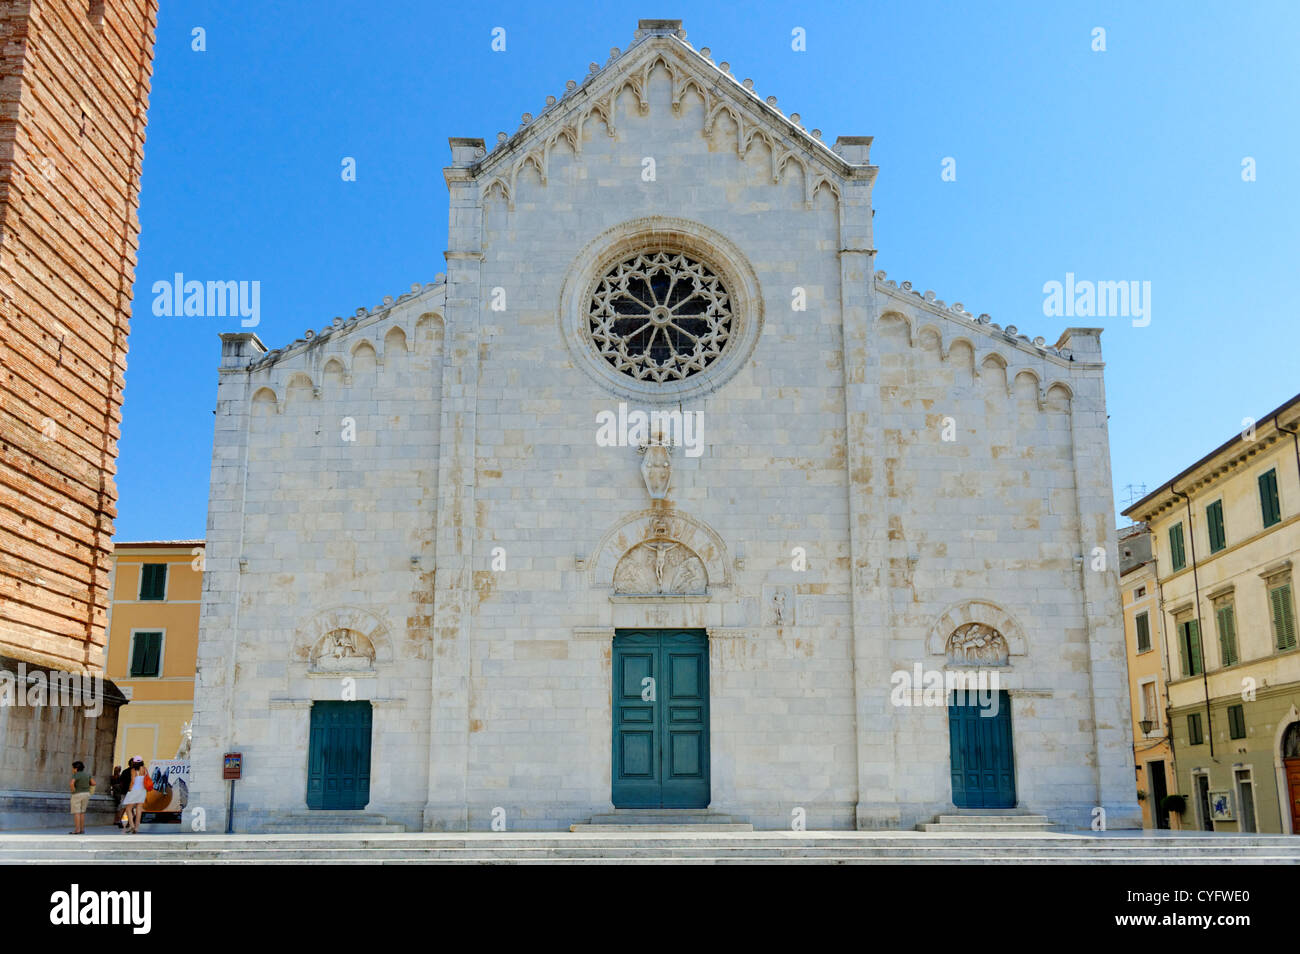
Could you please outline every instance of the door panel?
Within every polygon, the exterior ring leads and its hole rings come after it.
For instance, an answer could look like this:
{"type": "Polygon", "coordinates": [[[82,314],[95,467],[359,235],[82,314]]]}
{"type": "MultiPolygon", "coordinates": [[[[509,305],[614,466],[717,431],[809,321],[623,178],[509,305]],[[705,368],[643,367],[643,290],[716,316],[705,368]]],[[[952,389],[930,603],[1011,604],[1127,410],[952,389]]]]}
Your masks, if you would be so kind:
{"type": "Polygon", "coordinates": [[[370,702],[329,702],[315,702],[312,707],[309,735],[307,800],[310,809],[363,809],[369,801],[372,711],[370,702]]]}
{"type": "Polygon", "coordinates": [[[612,800],[616,808],[704,808],[709,803],[708,655],[706,634],[699,631],[619,631],[615,638],[613,654],[614,715],[613,722],[612,800]]]}
{"type": "Polygon", "coordinates": [[[984,716],[977,705],[958,704],[958,694],[951,695],[949,706],[950,749],[953,802],[959,808],[1010,808],[1016,805],[1014,762],[1009,693],[1004,690],[998,693],[996,715],[984,716]]]}
{"type": "Polygon", "coordinates": [[[1284,762],[1286,771],[1287,785],[1292,815],[1292,833],[1300,836],[1300,759],[1289,759],[1284,762]]]}

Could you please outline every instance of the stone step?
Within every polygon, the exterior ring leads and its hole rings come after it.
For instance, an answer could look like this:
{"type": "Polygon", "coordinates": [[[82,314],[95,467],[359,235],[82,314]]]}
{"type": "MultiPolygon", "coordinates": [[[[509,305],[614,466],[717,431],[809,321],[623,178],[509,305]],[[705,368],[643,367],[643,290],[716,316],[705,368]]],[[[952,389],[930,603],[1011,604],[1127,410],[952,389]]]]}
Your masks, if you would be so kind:
{"type": "Polygon", "coordinates": [[[616,809],[612,812],[595,815],[587,822],[571,825],[569,830],[576,833],[594,831],[635,832],[647,832],[651,831],[672,832],[676,831],[753,832],[752,824],[739,821],[732,816],[703,809],[688,810],[682,809],[616,809]]]}
{"type": "Polygon", "coordinates": [[[929,833],[973,832],[988,833],[1007,833],[1035,831],[1048,832],[1053,828],[1047,816],[1014,810],[971,810],[956,814],[940,814],[934,822],[917,824],[917,830],[929,833]]]}
{"type": "Polygon", "coordinates": [[[403,824],[391,822],[386,816],[352,811],[324,811],[297,812],[285,815],[272,821],[263,822],[258,826],[261,831],[267,833],[333,833],[337,834],[406,833],[408,828],[403,824]]]}
{"type": "Polygon", "coordinates": [[[918,826],[918,830],[929,833],[948,833],[969,832],[992,833],[1014,833],[1018,831],[1051,831],[1050,826],[1044,825],[1009,823],[983,823],[979,825],[962,824],[924,823],[918,826]]]}
{"type": "Polygon", "coordinates": [[[958,814],[954,815],[938,815],[937,822],[943,824],[960,824],[977,825],[986,823],[1003,824],[1020,824],[1049,826],[1050,822],[1047,816],[1043,815],[1023,813],[991,813],[975,815],[958,814]]]}
{"type": "Polygon", "coordinates": [[[208,864],[364,864],[387,863],[493,864],[539,863],[714,864],[971,864],[1300,864],[1300,840],[1283,836],[1150,836],[1139,833],[1102,835],[1046,833],[955,835],[896,832],[752,832],[626,833],[606,831],[594,834],[538,833],[500,833],[328,836],[319,835],[207,836],[0,836],[0,864],[107,864],[171,862],[208,864]]]}
{"type": "MultiPolygon", "coordinates": [[[[640,859],[657,857],[685,859],[726,854],[738,857],[790,858],[801,857],[830,859],[847,856],[871,857],[884,860],[910,856],[974,860],[999,857],[1082,858],[1116,857],[1123,858],[1159,856],[1172,859],[1229,860],[1243,854],[1243,849],[1179,851],[1148,848],[1120,849],[1047,847],[1037,848],[977,849],[947,846],[925,849],[912,847],[890,848],[850,845],[839,848],[815,847],[732,847],[724,845],[707,845],[696,848],[655,849],[643,847],[531,848],[506,844],[498,848],[430,849],[347,849],[296,851],[256,850],[221,850],[191,851],[177,857],[152,852],[108,849],[85,852],[57,850],[0,854],[0,862],[107,860],[121,861],[164,860],[172,861],[245,860],[329,861],[353,858],[384,860],[489,860],[500,857],[640,859]]],[[[1300,853],[1279,848],[1248,851],[1249,857],[1278,856],[1300,863],[1300,853]]]]}
{"type": "MultiPolygon", "coordinates": [[[[277,854],[269,858],[236,858],[224,856],[178,860],[183,864],[297,865],[448,864],[630,864],[645,865],[668,864],[882,864],[969,865],[973,864],[1112,865],[1193,865],[1218,866],[1244,864],[1297,865],[1295,854],[1257,855],[1236,853],[1226,857],[1209,858],[1152,853],[1119,856],[1039,855],[1004,854],[996,856],[918,852],[885,856],[854,852],[834,856],[746,855],[724,852],[686,856],[658,856],[615,858],[599,853],[560,857],[504,853],[488,858],[469,856],[400,858],[376,856],[303,858],[277,854]]],[[[124,863],[141,863],[146,859],[134,858],[77,858],[76,865],[120,865],[124,863]]],[[[69,859],[25,859],[17,863],[39,865],[68,865],[69,859]]]]}
{"type": "Polygon", "coordinates": [[[579,833],[598,831],[622,832],[626,833],[639,832],[662,832],[671,833],[683,830],[709,832],[753,832],[753,826],[748,823],[719,823],[705,822],[673,823],[668,822],[658,823],[653,822],[633,823],[592,822],[570,825],[570,832],[579,833]]]}

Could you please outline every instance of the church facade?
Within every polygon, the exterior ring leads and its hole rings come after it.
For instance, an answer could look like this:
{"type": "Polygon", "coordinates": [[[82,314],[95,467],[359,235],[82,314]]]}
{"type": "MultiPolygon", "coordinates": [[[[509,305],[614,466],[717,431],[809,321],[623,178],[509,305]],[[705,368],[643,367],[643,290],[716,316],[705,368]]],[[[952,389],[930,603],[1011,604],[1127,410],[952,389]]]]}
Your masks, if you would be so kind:
{"type": "Polygon", "coordinates": [[[1099,330],[1069,328],[1051,346],[877,272],[868,137],[841,137],[831,146],[688,42],[679,21],[640,21],[633,41],[495,143],[452,138],[446,275],[269,353],[252,333],[222,335],[195,710],[190,814],[202,807],[208,830],[224,830],[223,753],[244,755],[233,804],[237,831],[387,821],[415,830],[559,829],[615,808],[710,810],[765,828],[897,828],[965,808],[1027,810],[1081,828],[1104,810],[1109,827],[1141,824],[1134,793],[1099,330]]]}

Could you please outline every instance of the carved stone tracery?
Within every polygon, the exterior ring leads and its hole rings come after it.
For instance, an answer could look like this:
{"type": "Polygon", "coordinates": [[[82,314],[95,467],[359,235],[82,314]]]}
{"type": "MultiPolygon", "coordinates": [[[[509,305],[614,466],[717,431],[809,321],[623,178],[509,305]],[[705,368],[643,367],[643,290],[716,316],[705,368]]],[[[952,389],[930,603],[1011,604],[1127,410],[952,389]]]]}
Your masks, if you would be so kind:
{"type": "Polygon", "coordinates": [[[637,380],[659,382],[681,380],[705,370],[720,357],[732,334],[732,302],[720,276],[707,265],[679,251],[659,249],[642,251],[612,266],[594,288],[588,314],[590,337],[599,354],[615,369],[637,380]]]}

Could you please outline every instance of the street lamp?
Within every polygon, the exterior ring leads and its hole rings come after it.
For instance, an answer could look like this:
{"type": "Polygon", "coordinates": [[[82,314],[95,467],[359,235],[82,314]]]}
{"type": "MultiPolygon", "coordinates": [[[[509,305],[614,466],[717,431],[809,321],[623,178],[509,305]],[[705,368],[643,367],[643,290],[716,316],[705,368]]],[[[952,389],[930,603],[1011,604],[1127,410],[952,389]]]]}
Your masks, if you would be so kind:
{"type": "Polygon", "coordinates": [[[1144,736],[1149,736],[1154,724],[1152,719],[1144,719],[1139,721],[1139,726],[1142,731],[1144,736]]]}

